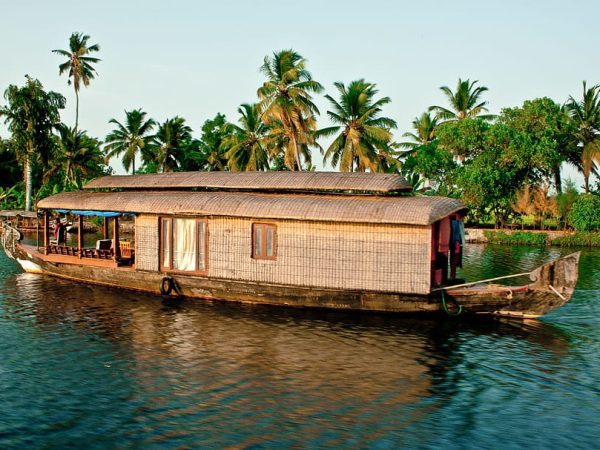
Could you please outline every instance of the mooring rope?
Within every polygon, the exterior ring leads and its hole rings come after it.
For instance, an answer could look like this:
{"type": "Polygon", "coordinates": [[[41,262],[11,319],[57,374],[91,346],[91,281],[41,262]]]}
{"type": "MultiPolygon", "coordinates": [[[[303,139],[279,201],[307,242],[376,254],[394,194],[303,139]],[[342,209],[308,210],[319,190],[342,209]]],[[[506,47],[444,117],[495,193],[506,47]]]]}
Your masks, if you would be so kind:
{"type": "Polygon", "coordinates": [[[463,306],[458,304],[455,300],[454,302],[458,308],[457,312],[453,313],[449,310],[446,303],[444,291],[442,290],[441,294],[442,302],[442,307],[445,312],[450,316],[459,316],[463,311],[463,306]]]}

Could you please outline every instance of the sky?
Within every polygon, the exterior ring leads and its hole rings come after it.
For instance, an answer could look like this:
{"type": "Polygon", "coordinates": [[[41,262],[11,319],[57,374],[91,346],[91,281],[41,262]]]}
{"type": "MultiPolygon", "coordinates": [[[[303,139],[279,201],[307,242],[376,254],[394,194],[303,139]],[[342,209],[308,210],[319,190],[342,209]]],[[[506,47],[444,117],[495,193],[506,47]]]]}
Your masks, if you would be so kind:
{"type": "MultiPolygon", "coordinates": [[[[62,93],[68,100],[62,116],[64,123],[75,124],[75,95],[65,75],[59,77],[58,66],[64,59],[50,50],[67,48],[71,32],[83,32],[101,47],[96,79],[80,93],[80,128],[101,139],[112,129],[109,119],[124,120],[125,110],[141,108],[159,122],[176,115],[183,116],[199,138],[201,124],[221,111],[231,122],[238,119],[237,109],[241,103],[256,101],[256,91],[264,79],[258,70],[265,56],[282,49],[292,48],[307,59],[307,69],[335,98],[334,81],[347,83],[360,77],[378,85],[380,95],[390,97],[392,102],[384,108],[384,114],[398,122],[397,139],[411,128],[411,122],[431,105],[446,105],[440,86],[455,88],[458,77],[476,80],[490,89],[484,96],[493,114],[505,107],[521,106],[524,100],[547,96],[562,104],[571,95],[580,98],[584,79],[589,85],[600,83],[600,59],[598,55],[600,2],[579,0],[427,1],[352,1],[305,0],[294,2],[264,0],[242,1],[127,0],[94,2],[57,0],[50,2],[43,0],[14,1],[0,0],[0,91],[4,91],[9,84],[23,85],[25,73],[40,80],[46,89],[62,93]]],[[[320,95],[315,100],[321,112],[319,126],[326,126],[327,101],[320,95]]],[[[0,135],[7,136],[6,126],[0,124],[0,135]]],[[[124,173],[121,165],[112,161],[117,172],[124,173]]]]}

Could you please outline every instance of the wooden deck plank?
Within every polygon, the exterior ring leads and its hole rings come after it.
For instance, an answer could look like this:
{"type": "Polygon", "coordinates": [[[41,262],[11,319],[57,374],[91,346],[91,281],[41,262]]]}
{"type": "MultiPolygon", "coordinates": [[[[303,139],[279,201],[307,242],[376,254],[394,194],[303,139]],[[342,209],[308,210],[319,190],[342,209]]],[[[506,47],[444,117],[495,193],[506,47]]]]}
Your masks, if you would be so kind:
{"type": "Polygon", "coordinates": [[[34,254],[41,259],[48,262],[64,264],[72,264],[84,266],[101,267],[108,267],[126,270],[134,270],[133,266],[119,266],[113,259],[88,258],[84,257],[80,258],[76,255],[48,254],[47,255],[39,252],[36,246],[24,244],[20,244],[27,253],[34,254]]]}

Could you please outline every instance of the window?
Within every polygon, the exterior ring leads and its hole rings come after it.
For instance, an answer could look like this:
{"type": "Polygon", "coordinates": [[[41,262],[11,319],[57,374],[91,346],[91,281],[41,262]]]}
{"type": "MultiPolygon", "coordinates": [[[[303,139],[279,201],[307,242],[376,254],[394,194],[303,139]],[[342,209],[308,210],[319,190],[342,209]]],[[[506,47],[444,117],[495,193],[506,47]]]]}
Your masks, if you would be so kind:
{"type": "Polygon", "coordinates": [[[201,219],[175,218],[161,218],[161,266],[163,271],[196,272],[206,272],[207,268],[207,229],[206,222],[201,219]]]}
{"type": "Polygon", "coordinates": [[[277,240],[276,225],[272,224],[264,224],[256,223],[252,225],[252,236],[253,241],[252,252],[252,257],[256,259],[276,259],[277,240]]]}

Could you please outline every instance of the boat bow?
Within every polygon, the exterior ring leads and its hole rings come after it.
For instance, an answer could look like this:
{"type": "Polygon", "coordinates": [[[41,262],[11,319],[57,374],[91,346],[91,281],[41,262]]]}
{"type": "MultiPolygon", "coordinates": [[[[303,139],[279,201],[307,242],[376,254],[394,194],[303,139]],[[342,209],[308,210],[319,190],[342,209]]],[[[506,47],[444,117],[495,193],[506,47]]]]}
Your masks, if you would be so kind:
{"type": "Polygon", "coordinates": [[[579,261],[581,252],[576,252],[543,265],[531,272],[530,278],[533,282],[531,286],[533,290],[552,292],[566,303],[571,297],[575,289],[578,278],[579,261]]]}

